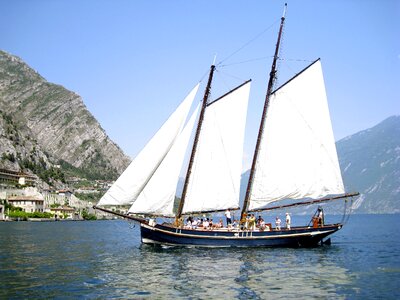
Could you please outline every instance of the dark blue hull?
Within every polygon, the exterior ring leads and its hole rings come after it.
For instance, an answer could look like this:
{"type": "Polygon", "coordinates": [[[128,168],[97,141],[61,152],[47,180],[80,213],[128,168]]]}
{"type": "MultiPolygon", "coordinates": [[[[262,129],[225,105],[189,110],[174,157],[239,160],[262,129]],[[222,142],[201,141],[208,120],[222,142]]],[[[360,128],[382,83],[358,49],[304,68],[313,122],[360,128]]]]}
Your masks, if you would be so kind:
{"type": "Polygon", "coordinates": [[[313,247],[318,245],[322,242],[324,238],[340,229],[343,225],[339,224],[327,225],[319,228],[307,227],[295,227],[290,230],[268,231],[238,231],[216,230],[198,230],[180,229],[170,226],[157,224],[153,226],[143,223],[141,225],[141,235],[142,243],[149,244],[154,244],[180,246],[220,247],[313,247]]]}

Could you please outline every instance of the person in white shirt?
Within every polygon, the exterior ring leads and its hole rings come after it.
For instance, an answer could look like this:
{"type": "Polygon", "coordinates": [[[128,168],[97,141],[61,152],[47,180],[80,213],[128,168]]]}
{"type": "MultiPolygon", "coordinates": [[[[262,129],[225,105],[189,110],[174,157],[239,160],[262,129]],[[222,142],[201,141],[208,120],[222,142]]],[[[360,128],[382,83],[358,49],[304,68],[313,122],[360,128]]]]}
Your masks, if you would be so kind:
{"type": "Polygon", "coordinates": [[[281,220],[277,215],[275,223],[276,227],[276,230],[281,230],[281,220]]]}
{"type": "Polygon", "coordinates": [[[209,219],[208,218],[204,220],[203,223],[203,228],[204,230],[208,230],[209,228],[209,219]]]}
{"type": "Polygon", "coordinates": [[[198,225],[199,221],[196,219],[195,218],[192,222],[192,224],[191,224],[193,229],[196,229],[198,225]]]}
{"type": "Polygon", "coordinates": [[[232,223],[231,218],[231,214],[229,209],[228,208],[225,212],[226,219],[227,225],[228,228],[231,224],[232,223]]]}
{"type": "Polygon", "coordinates": [[[289,214],[290,213],[286,213],[286,227],[289,231],[291,227],[291,218],[289,214]]]}

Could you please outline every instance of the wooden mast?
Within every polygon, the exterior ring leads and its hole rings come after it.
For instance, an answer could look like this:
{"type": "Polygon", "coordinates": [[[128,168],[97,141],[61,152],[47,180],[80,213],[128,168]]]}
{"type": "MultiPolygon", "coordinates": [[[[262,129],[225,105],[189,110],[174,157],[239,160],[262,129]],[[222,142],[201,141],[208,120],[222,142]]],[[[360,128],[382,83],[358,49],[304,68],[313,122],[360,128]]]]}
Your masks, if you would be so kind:
{"type": "Polygon", "coordinates": [[[202,106],[197,127],[190,159],[184,185],[183,191],[176,216],[175,223],[177,225],[179,224],[179,220],[182,216],[182,212],[186,196],[189,180],[193,165],[195,155],[199,138],[202,125],[204,117],[205,110],[207,106],[210,93],[212,80],[215,68],[215,65],[213,64],[210,69],[208,81],[205,91],[203,99],[202,106]]]}
{"type": "Polygon", "coordinates": [[[277,42],[275,52],[271,69],[265,101],[260,126],[253,158],[250,174],[248,185],[246,190],[246,194],[241,214],[240,220],[242,220],[247,211],[250,199],[251,192],[256,168],[256,165],[258,157],[259,149],[263,135],[266,116],[267,111],[270,97],[276,77],[276,63],[278,58],[279,50],[281,39],[285,18],[287,4],[285,3],[284,13],[281,19],[277,42]]]}

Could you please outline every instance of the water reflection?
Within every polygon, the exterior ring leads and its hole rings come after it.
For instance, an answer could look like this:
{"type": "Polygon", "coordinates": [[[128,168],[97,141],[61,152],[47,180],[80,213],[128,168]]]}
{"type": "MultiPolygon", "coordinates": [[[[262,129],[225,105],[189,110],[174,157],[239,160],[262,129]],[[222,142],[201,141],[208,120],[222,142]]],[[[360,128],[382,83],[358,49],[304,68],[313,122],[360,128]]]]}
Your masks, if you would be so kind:
{"type": "MultiPolygon", "coordinates": [[[[126,288],[128,290],[133,288],[135,292],[147,293],[153,297],[159,297],[163,296],[201,299],[221,296],[238,299],[262,299],[274,297],[298,298],[300,294],[305,297],[330,297],[336,294],[336,298],[340,298],[338,287],[352,283],[347,271],[326,258],[326,250],[314,249],[201,249],[197,248],[187,249],[174,248],[164,249],[147,246],[141,246],[138,251],[134,251],[137,256],[127,264],[120,271],[126,281],[130,282],[126,288]],[[128,271],[135,270],[134,274],[128,271]]],[[[120,282],[124,278],[120,278],[115,282],[120,282]]]]}

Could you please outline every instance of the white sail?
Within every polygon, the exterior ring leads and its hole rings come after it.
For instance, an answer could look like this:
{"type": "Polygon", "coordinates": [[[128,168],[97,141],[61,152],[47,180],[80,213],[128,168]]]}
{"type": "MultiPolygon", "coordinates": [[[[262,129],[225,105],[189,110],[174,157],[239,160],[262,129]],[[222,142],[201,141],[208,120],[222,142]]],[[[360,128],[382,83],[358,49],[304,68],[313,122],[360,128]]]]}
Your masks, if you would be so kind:
{"type": "Polygon", "coordinates": [[[155,215],[164,216],[173,216],[173,207],[179,175],[181,170],[185,155],[198,111],[200,106],[199,104],[192,116],[182,132],[178,137],[168,153],[158,168],[129,210],[130,213],[155,215]]]}
{"type": "Polygon", "coordinates": [[[184,125],[191,106],[197,92],[199,85],[198,83],[175,111],[142,150],[117,180],[100,200],[98,205],[123,205],[132,204],[143,189],[168,152],[177,136],[181,131],[184,125]]]}
{"type": "Polygon", "coordinates": [[[196,153],[183,209],[183,213],[193,212],[212,211],[235,207],[239,207],[239,197],[244,135],[250,84],[248,83],[239,88],[207,107],[196,153]]]}
{"type": "Polygon", "coordinates": [[[250,199],[249,210],[262,208],[272,202],[283,199],[319,198],[331,194],[340,194],[344,193],[343,183],[339,166],[331,123],[320,61],[319,60],[305,70],[271,95],[265,125],[264,135],[262,140],[250,199]]]}

